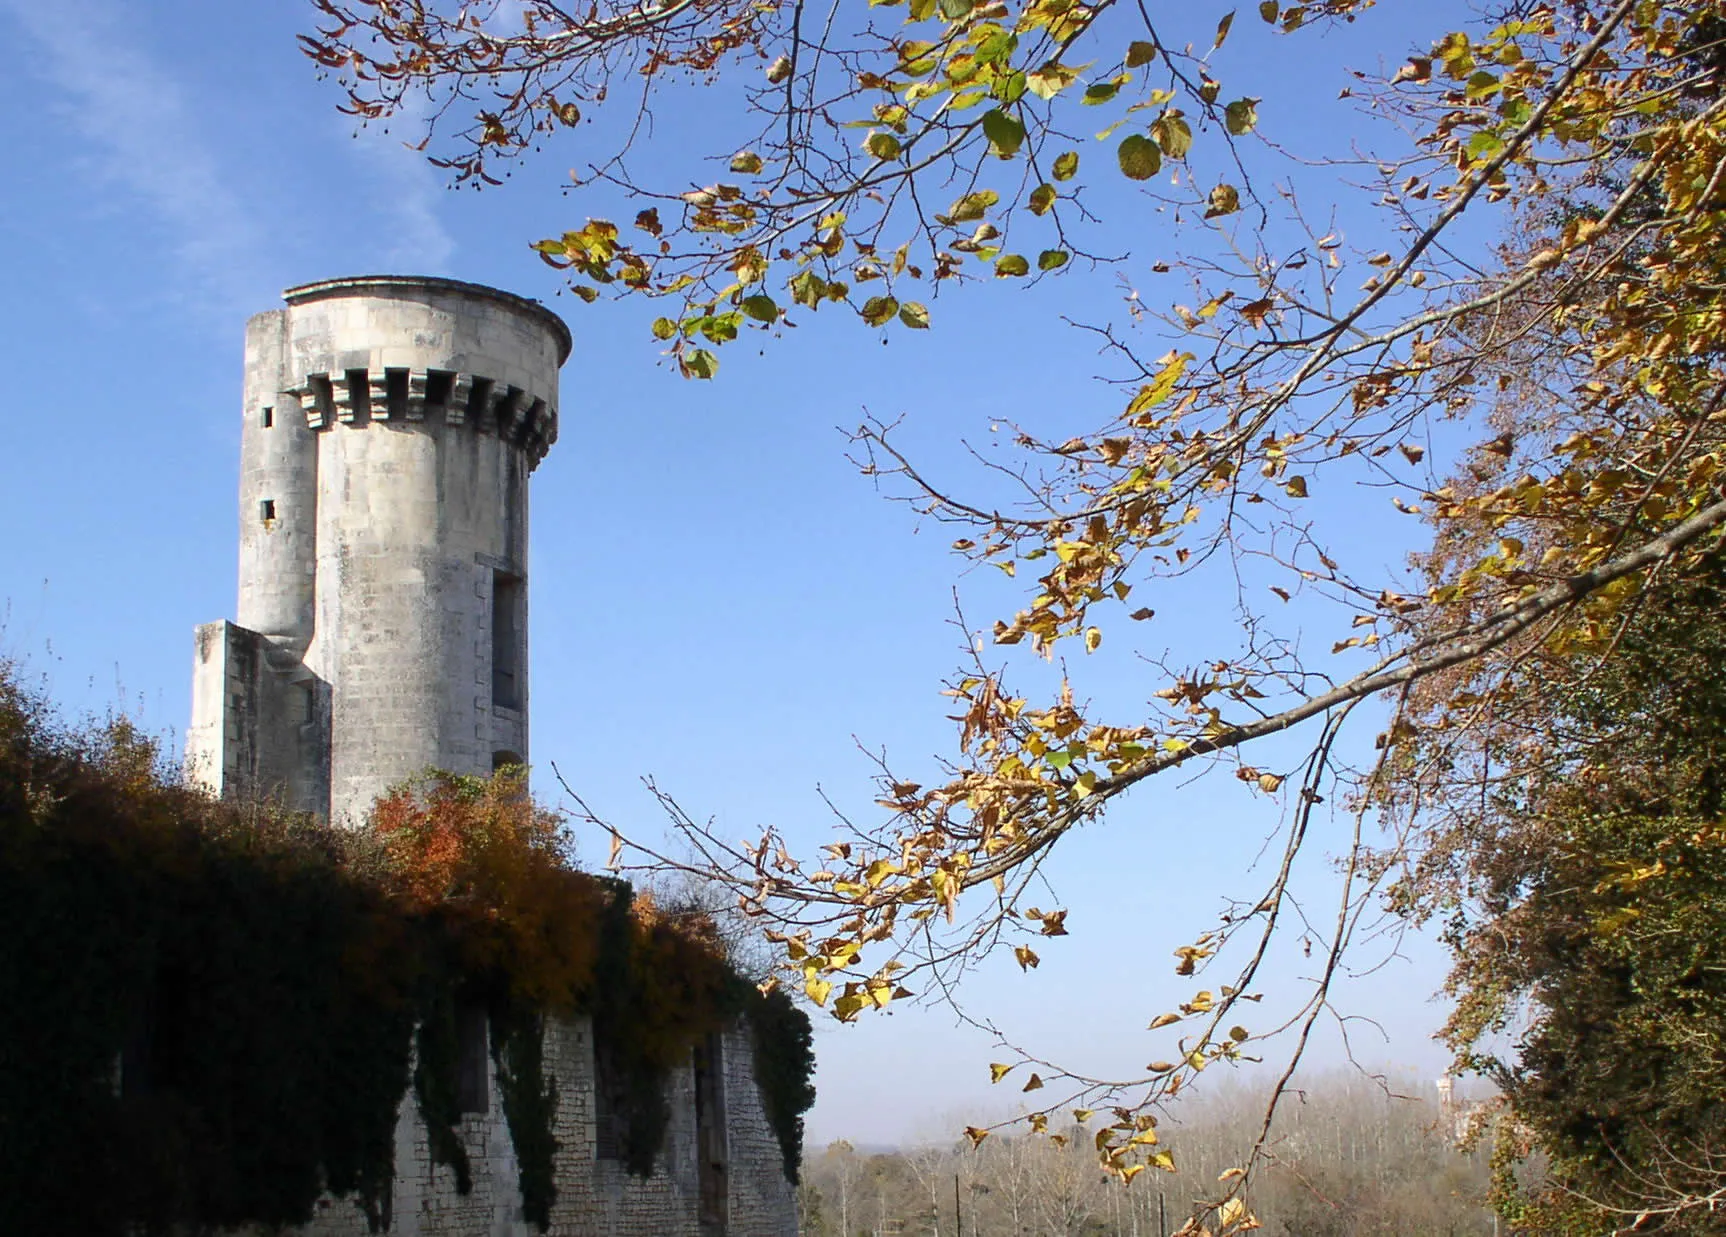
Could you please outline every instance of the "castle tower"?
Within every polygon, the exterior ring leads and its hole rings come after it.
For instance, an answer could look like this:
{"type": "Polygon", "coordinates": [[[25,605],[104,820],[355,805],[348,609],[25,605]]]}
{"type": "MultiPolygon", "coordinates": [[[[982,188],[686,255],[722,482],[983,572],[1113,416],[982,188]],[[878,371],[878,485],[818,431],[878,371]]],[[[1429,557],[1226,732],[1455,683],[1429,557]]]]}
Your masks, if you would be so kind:
{"type": "Polygon", "coordinates": [[[385,788],[429,766],[480,775],[527,757],[527,478],[555,440],[558,370],[572,347],[567,325],[538,302],[452,279],[381,276],[324,281],[287,290],[285,308],[254,316],[247,329],[240,481],[240,553],[237,621],[199,626],[187,760],[192,777],[220,795],[268,796],[343,824],[358,824],[385,788]]]}

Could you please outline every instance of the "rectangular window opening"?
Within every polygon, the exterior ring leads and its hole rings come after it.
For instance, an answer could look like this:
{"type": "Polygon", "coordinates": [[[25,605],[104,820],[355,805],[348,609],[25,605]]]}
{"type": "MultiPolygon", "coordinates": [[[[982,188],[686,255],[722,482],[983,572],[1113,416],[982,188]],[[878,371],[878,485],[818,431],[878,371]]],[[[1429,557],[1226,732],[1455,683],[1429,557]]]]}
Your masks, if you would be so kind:
{"type": "Polygon", "coordinates": [[[491,379],[475,376],[471,385],[466,412],[467,423],[483,429],[492,429],[488,416],[494,383],[491,379]]]}
{"type": "Polygon", "coordinates": [[[317,416],[326,424],[335,415],[333,385],[328,374],[316,374],[308,376],[308,384],[311,389],[317,416]]]}
{"type": "Polygon", "coordinates": [[[726,1133],[723,1040],[720,1034],[709,1034],[693,1047],[693,1064],[698,1164],[698,1220],[703,1236],[726,1232],[729,1208],[729,1150],[726,1133]]]}
{"type": "Polygon", "coordinates": [[[267,429],[273,427],[273,406],[266,405],[261,408],[261,427],[267,429]]]}
{"type": "Polygon", "coordinates": [[[617,1162],[623,1161],[625,1137],[624,1098],[620,1091],[617,1071],[612,1061],[613,1054],[607,1041],[596,1032],[594,1040],[594,1086],[593,1095],[595,1130],[595,1159],[617,1162]]]}
{"type": "Polygon", "coordinates": [[[259,509],[261,521],[267,524],[272,522],[277,518],[275,501],[271,499],[265,499],[260,502],[259,509]]]}
{"type": "Polygon", "coordinates": [[[410,371],[404,368],[385,368],[387,414],[390,419],[404,419],[407,413],[409,390],[410,371]]]}
{"type": "Polygon", "coordinates": [[[492,700],[494,707],[517,709],[521,708],[521,618],[522,580],[502,572],[495,572],[493,576],[492,611],[492,700]]]}
{"type": "Polygon", "coordinates": [[[346,384],[353,415],[356,422],[363,422],[372,416],[369,379],[369,373],[365,368],[345,370],[346,384]]]}
{"type": "Polygon", "coordinates": [[[426,377],[425,392],[425,404],[428,409],[442,410],[439,415],[447,415],[447,410],[451,399],[454,374],[448,371],[429,370],[426,377]]]}

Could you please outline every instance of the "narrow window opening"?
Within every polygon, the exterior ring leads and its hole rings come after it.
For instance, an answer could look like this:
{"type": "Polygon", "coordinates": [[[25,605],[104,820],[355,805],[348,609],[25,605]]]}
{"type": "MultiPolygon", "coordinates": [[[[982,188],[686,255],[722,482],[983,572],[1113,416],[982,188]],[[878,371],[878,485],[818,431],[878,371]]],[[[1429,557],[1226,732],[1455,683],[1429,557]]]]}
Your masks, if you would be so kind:
{"type": "Polygon", "coordinates": [[[273,406],[266,405],[261,408],[261,427],[267,429],[273,427],[273,406]]]}
{"type": "Polygon", "coordinates": [[[265,499],[259,503],[260,520],[266,524],[272,523],[277,517],[275,499],[265,499]]]}
{"type": "Polygon", "coordinates": [[[392,419],[405,419],[407,415],[410,371],[403,368],[385,368],[386,388],[387,416],[392,419]]]}
{"type": "Polygon", "coordinates": [[[494,707],[517,709],[521,707],[521,611],[522,582],[516,577],[497,571],[493,576],[492,615],[492,699],[494,707]]]}
{"type": "Polygon", "coordinates": [[[491,405],[491,397],[494,384],[491,379],[475,376],[472,382],[466,413],[468,422],[478,428],[491,428],[487,418],[491,405]]]}
{"type": "Polygon", "coordinates": [[[525,561],[525,504],[523,500],[522,472],[524,465],[524,455],[515,451],[505,451],[504,456],[505,501],[504,505],[506,554],[514,561],[525,561]]]}
{"type": "Polygon", "coordinates": [[[447,371],[429,370],[426,377],[425,394],[425,402],[428,409],[445,410],[446,416],[452,393],[453,374],[447,371]]]}
{"type": "Polygon", "coordinates": [[[725,1110],[723,1040],[720,1034],[709,1034],[694,1046],[693,1058],[699,1198],[698,1221],[703,1237],[717,1237],[725,1233],[728,1220],[728,1184],[729,1162],[725,1110]]]}
{"type": "Polygon", "coordinates": [[[516,752],[505,750],[498,750],[493,753],[492,766],[494,772],[512,766],[516,766],[526,764],[516,752]]]}
{"type": "Polygon", "coordinates": [[[465,1004],[457,1007],[457,1097],[459,1111],[464,1114],[485,1114],[489,1110],[487,1013],[483,1005],[465,1004]]]}
{"type": "Polygon", "coordinates": [[[362,368],[345,371],[352,410],[356,421],[368,420],[372,414],[368,371],[362,368]]]}
{"type": "Polygon", "coordinates": [[[312,391],[315,410],[321,422],[326,424],[335,415],[333,385],[328,374],[315,374],[308,377],[308,384],[312,391]]]}
{"type": "Polygon", "coordinates": [[[595,1084],[593,1093],[595,1125],[595,1159],[618,1162],[623,1159],[624,1130],[615,1072],[607,1045],[596,1036],[595,1041],[595,1084]]]}

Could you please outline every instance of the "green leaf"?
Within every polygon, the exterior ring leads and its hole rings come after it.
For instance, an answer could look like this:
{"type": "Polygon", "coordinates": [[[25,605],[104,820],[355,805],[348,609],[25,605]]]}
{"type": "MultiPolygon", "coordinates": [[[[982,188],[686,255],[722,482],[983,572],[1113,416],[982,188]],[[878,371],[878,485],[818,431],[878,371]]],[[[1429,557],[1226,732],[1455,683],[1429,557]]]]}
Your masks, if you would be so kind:
{"type": "Polygon", "coordinates": [[[1243,98],[1227,104],[1225,108],[1225,125],[1230,134],[1238,136],[1251,132],[1257,125],[1256,103],[1260,100],[1253,98],[1243,98]]]}
{"type": "Polygon", "coordinates": [[[1010,159],[1022,146],[1025,136],[1025,127],[1019,120],[998,109],[993,109],[982,116],[981,127],[994,152],[1003,159],[1010,159]]]}
{"type": "Polygon", "coordinates": [[[590,304],[597,300],[600,294],[597,289],[586,285],[571,285],[571,291],[583,301],[590,304]]]}
{"type": "Polygon", "coordinates": [[[729,312],[724,314],[710,316],[699,320],[699,329],[702,335],[710,341],[716,343],[722,343],[735,340],[742,321],[741,313],[729,312]]]}
{"type": "Polygon", "coordinates": [[[677,332],[677,324],[668,318],[661,317],[654,320],[651,328],[653,336],[660,340],[670,340],[677,332]]]}
{"type": "Polygon", "coordinates": [[[755,174],[760,172],[764,166],[764,162],[760,155],[751,151],[744,151],[735,155],[729,165],[732,172],[742,174],[755,174]]]}
{"type": "Polygon", "coordinates": [[[1495,133],[1485,130],[1474,133],[1467,144],[1467,153],[1473,157],[1496,155],[1503,147],[1504,143],[1495,133]]]}
{"type": "Polygon", "coordinates": [[[1040,216],[1047,213],[1053,206],[1057,198],[1057,192],[1053,186],[1045,183],[1034,189],[1029,197],[1029,207],[1033,214],[1040,216]]]}
{"type": "Polygon", "coordinates": [[[1141,134],[1132,134],[1122,140],[1116,153],[1122,173],[1130,179],[1143,181],[1153,177],[1160,171],[1162,160],[1162,150],[1148,137],[1141,134]]]}
{"type": "Polygon", "coordinates": [[[1028,90],[1028,79],[1023,71],[1015,70],[997,78],[992,89],[992,94],[996,99],[1009,104],[1018,102],[1028,90]]]}
{"type": "Polygon", "coordinates": [[[776,323],[779,316],[779,308],[770,296],[763,294],[757,294],[744,298],[740,306],[744,314],[753,319],[765,323],[776,323]]]}
{"type": "Polygon", "coordinates": [[[1155,43],[1136,40],[1130,43],[1125,59],[1126,66],[1130,68],[1137,67],[1150,62],[1156,58],[1157,50],[1155,43]]]}
{"type": "Polygon", "coordinates": [[[941,15],[949,21],[958,22],[969,16],[973,7],[972,0],[937,0],[937,8],[941,15]]]}
{"type": "Polygon", "coordinates": [[[682,373],[686,376],[701,379],[710,379],[714,377],[719,367],[718,359],[710,352],[704,349],[697,349],[681,358],[682,373]]]}
{"type": "Polygon", "coordinates": [[[790,280],[789,285],[794,302],[815,308],[827,291],[827,286],[824,280],[812,270],[804,270],[790,280]]]}
{"type": "Polygon", "coordinates": [[[912,302],[907,302],[900,307],[898,316],[901,322],[906,326],[913,329],[929,329],[929,314],[926,306],[920,303],[912,302]]]}
{"type": "Polygon", "coordinates": [[[1262,20],[1273,25],[1277,21],[1279,14],[1279,5],[1278,0],[1261,0],[1258,10],[1262,20]]]}
{"type": "Polygon", "coordinates": [[[953,222],[961,222],[979,220],[983,218],[987,210],[998,203],[999,195],[995,191],[985,189],[968,194],[956,201],[948,211],[948,219],[953,222]]]}
{"type": "Polygon", "coordinates": [[[1151,129],[1153,135],[1164,154],[1171,158],[1184,158],[1194,142],[1191,127],[1179,110],[1171,110],[1154,122],[1151,129]]]}
{"type": "Polygon", "coordinates": [[[1060,268],[1068,263],[1070,256],[1066,251],[1052,249],[1043,251],[1038,257],[1038,267],[1040,271],[1052,271],[1060,268]]]}
{"type": "Polygon", "coordinates": [[[995,29],[985,36],[978,45],[974,54],[977,62],[1003,64],[1009,61],[1018,44],[1017,35],[1005,29],[995,29]]]}
{"type": "Polygon", "coordinates": [[[1093,106],[1108,102],[1118,95],[1122,82],[1118,79],[1105,82],[1094,83],[1085,90],[1081,100],[1081,104],[1093,106]]]}
{"type": "Polygon", "coordinates": [[[998,277],[1013,277],[1026,275],[1029,271],[1029,264],[1027,259],[1021,255],[1015,254],[1003,255],[996,261],[995,272],[998,277]]]}
{"type": "Polygon", "coordinates": [[[866,323],[872,326],[882,326],[899,311],[899,303],[892,296],[872,297],[864,303],[861,314],[866,323]]]}
{"type": "Polygon", "coordinates": [[[1052,172],[1053,178],[1057,181],[1064,181],[1069,180],[1076,174],[1079,164],[1079,154],[1075,151],[1067,151],[1056,157],[1053,163],[1052,172]]]}
{"type": "Polygon", "coordinates": [[[882,161],[896,161],[902,153],[902,145],[897,137],[888,132],[872,132],[865,141],[865,147],[869,154],[882,161]]]}

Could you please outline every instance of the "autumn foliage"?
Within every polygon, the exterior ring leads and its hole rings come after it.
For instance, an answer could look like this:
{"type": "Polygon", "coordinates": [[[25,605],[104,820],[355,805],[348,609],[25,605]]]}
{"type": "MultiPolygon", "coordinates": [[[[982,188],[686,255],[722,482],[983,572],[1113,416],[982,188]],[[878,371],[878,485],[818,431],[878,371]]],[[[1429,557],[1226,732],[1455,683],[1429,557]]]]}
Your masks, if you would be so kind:
{"type": "Polygon", "coordinates": [[[541,1074],[538,1047],[546,1015],[583,1015],[634,1102],[632,1170],[651,1172],[662,1143],[665,1071],[685,1064],[699,1036],[736,1026],[752,1035],[764,1107],[793,1174],[799,1158],[802,1114],[813,1100],[808,1020],[778,993],[764,995],[729,967],[706,921],[665,912],[626,883],[577,871],[562,819],[532,802],[521,768],[480,779],[430,772],[385,796],[369,829],[349,833],[263,805],[217,802],[180,784],[152,742],[123,720],[87,729],[68,728],[0,662],[0,1011],[0,1195],[15,1231],[90,1235],[289,1226],[311,1221],[321,1193],[353,1196],[377,1227],[389,1224],[397,1115],[411,1090],[437,1160],[468,1181],[456,1094],[455,1008],[484,1008],[529,1218],[545,1225],[553,1198],[550,1082],[541,1074]]]}

